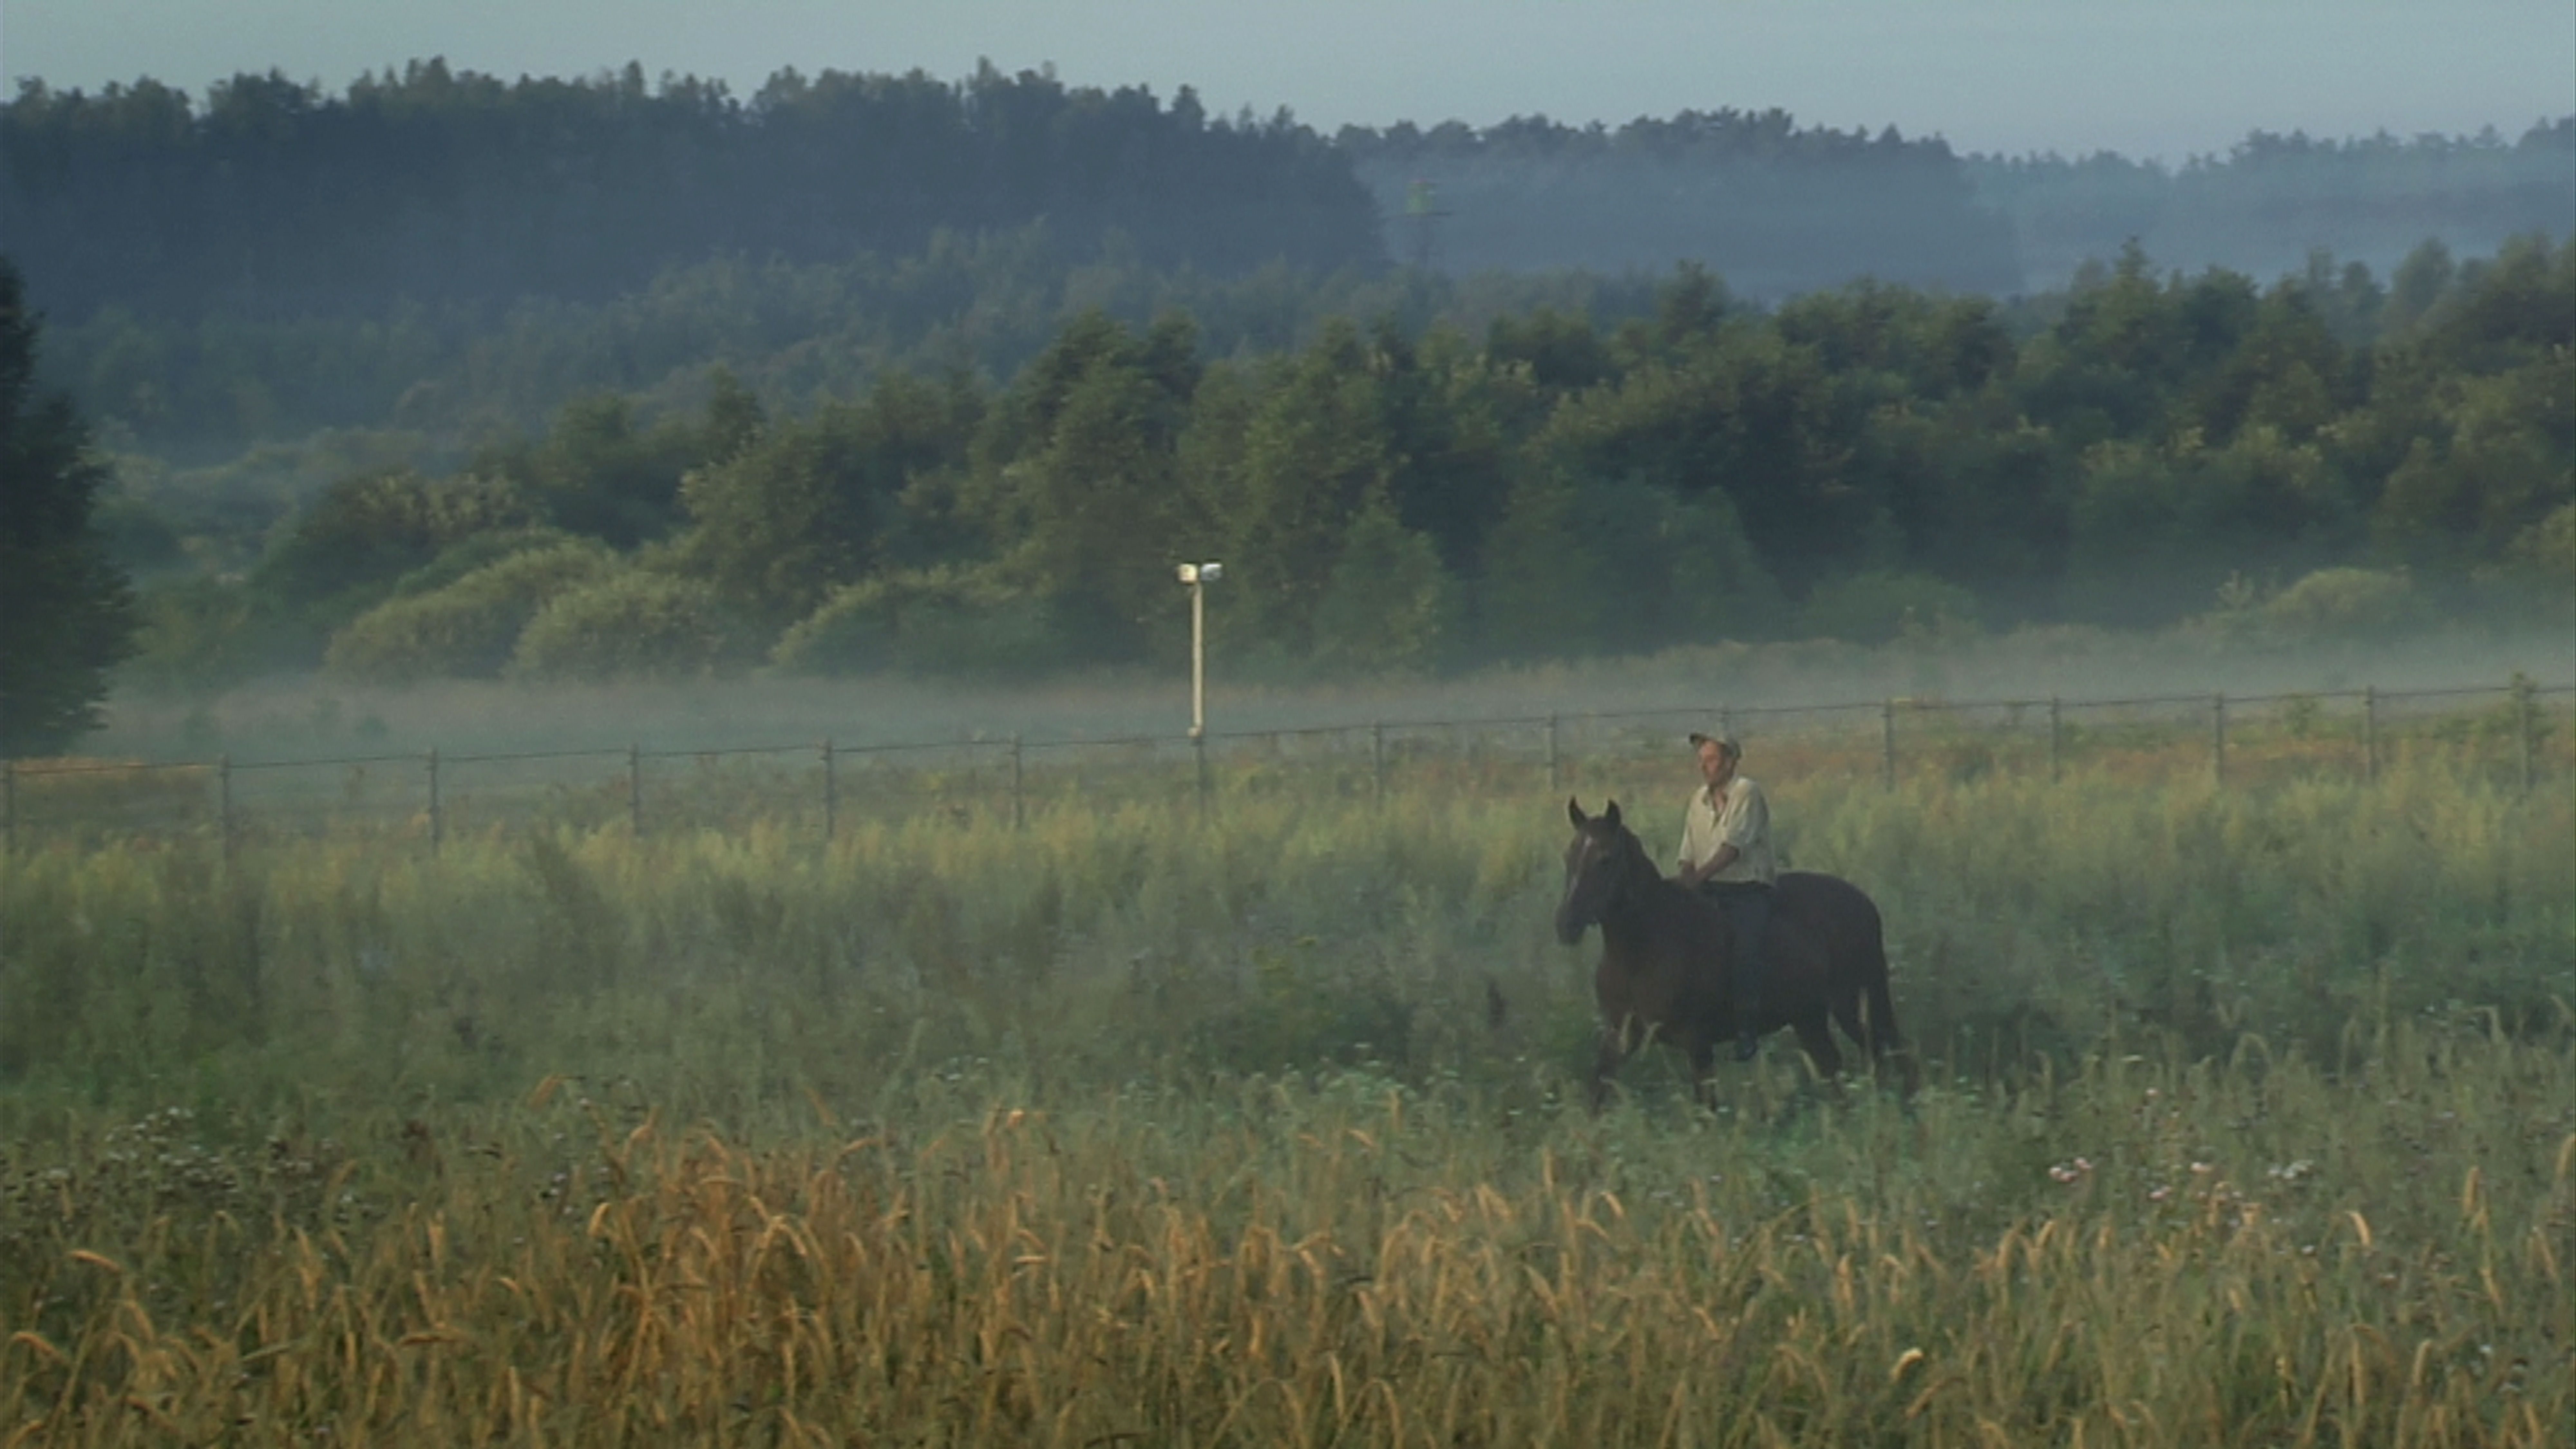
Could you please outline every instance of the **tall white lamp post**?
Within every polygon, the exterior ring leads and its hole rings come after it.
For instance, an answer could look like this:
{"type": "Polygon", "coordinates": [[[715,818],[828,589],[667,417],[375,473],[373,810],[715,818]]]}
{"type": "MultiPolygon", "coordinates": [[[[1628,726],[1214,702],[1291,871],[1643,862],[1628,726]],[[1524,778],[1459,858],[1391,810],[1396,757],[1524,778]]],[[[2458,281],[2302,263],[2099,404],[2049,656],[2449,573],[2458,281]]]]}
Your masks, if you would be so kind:
{"type": "Polygon", "coordinates": [[[1205,731],[1204,693],[1204,585],[1222,579],[1223,564],[1213,561],[1202,563],[1184,563],[1177,566],[1178,581],[1189,587],[1191,603],[1192,668],[1192,722],[1189,733],[1193,740],[1203,738],[1205,731]]]}

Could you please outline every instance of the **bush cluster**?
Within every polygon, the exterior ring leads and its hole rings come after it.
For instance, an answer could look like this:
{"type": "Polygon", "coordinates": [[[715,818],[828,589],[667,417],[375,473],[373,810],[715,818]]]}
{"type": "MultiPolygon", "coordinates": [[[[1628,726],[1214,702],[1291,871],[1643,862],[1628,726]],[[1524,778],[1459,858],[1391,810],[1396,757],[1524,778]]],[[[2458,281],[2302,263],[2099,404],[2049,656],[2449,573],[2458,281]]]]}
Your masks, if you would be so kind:
{"type": "Polygon", "coordinates": [[[517,550],[424,591],[403,593],[354,620],[334,635],[323,659],[329,672],[357,679],[386,682],[498,677],[516,654],[527,626],[560,594],[599,583],[625,567],[613,552],[595,541],[533,536],[516,545],[517,550]]]}

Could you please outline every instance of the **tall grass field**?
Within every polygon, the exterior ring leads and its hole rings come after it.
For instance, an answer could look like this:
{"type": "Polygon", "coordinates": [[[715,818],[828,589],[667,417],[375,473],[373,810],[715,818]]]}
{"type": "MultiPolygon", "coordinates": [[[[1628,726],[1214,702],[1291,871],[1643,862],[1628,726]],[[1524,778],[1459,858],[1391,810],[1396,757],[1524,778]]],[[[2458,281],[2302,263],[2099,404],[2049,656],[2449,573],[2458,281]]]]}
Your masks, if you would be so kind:
{"type": "MultiPolygon", "coordinates": [[[[1207,809],[1056,794],[1026,816],[848,818],[832,838],[762,823],[633,835],[620,823],[452,833],[434,856],[405,836],[41,845],[0,860],[0,1444],[2563,1446],[2576,1426],[2576,791],[2556,768],[2531,789],[2430,743],[2363,780],[2073,768],[2062,775],[1762,771],[1792,862],[1858,881],[1886,912],[1899,1010],[1926,1079],[1918,1096],[1812,1082],[1785,1034],[1699,1105],[1673,1052],[1633,1060],[1608,1111],[1584,1112],[1593,953],[1554,942],[1564,793],[1460,771],[1370,794],[1221,788],[1207,809]]],[[[1571,781],[1591,807],[1616,794],[1664,854],[1691,777],[1680,752],[1571,781]]]]}

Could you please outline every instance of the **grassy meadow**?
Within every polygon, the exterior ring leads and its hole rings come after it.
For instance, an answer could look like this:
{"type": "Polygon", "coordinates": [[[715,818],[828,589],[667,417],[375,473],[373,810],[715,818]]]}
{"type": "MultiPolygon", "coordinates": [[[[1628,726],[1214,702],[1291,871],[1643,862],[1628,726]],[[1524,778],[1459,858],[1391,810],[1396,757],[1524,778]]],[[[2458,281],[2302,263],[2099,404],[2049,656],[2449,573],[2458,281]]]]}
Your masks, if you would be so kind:
{"type": "MultiPolygon", "coordinates": [[[[2350,772],[2235,777],[2093,759],[2066,772],[1820,770],[1776,751],[1761,774],[1795,864],[1850,875],[1888,914],[1898,1006],[1927,1078],[1915,1101],[1810,1083],[1785,1035],[1704,1110],[1665,1051],[1631,1062],[1611,1112],[1583,1113],[1592,952],[1552,940],[1564,800],[1526,777],[1403,776],[1389,795],[1225,788],[1209,811],[1058,795],[1027,817],[853,818],[830,843],[782,825],[630,835],[619,825],[452,834],[434,858],[408,836],[23,848],[0,861],[0,1443],[1422,1445],[2539,1445],[2564,1442],[2576,1397],[2576,795],[2556,760],[2536,791],[2430,736],[2363,783],[2350,772]]],[[[1570,767],[1586,802],[1621,796],[1660,855],[1689,773],[1678,758],[1570,767]]]]}

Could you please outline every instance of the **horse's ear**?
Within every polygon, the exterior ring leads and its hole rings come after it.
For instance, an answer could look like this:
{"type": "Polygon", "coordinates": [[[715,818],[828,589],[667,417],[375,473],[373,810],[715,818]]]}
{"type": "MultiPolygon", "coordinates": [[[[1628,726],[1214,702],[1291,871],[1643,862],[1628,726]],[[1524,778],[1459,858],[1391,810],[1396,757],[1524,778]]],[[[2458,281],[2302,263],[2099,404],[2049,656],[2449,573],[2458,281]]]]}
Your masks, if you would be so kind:
{"type": "Polygon", "coordinates": [[[1621,813],[1619,805],[1614,799],[1607,803],[1603,818],[1609,826],[1615,829],[1620,827],[1621,821],[1621,813]]]}
{"type": "Polygon", "coordinates": [[[1567,807],[1570,820],[1575,827],[1579,829],[1586,824],[1587,818],[1575,797],[1570,796],[1567,807]]]}

